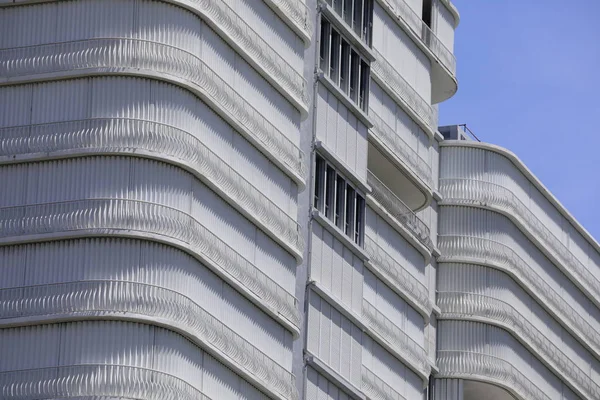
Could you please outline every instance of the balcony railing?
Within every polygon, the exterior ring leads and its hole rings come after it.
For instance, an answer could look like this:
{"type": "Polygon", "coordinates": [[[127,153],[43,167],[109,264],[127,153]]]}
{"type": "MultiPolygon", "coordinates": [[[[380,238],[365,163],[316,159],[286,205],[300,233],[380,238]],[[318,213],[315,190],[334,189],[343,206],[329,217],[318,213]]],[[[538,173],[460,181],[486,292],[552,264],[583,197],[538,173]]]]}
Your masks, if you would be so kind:
{"type": "Polygon", "coordinates": [[[17,154],[47,153],[65,151],[83,151],[96,150],[100,152],[138,151],[143,150],[162,156],[179,160],[189,167],[204,180],[206,180],[243,209],[251,216],[273,232],[273,236],[284,241],[302,253],[304,246],[304,242],[297,222],[256,187],[249,182],[234,169],[192,134],[169,125],[142,120],[123,118],[101,118],[96,119],[69,121],[4,128],[0,128],[0,156],[10,157],[17,154]]]}
{"type": "Polygon", "coordinates": [[[0,395],[2,399],[22,400],[71,398],[75,399],[83,398],[106,399],[110,398],[129,399],[162,400],[211,400],[189,383],[171,374],[151,369],[131,366],[98,364],[80,364],[0,372],[0,395]]]}
{"type": "Polygon", "coordinates": [[[433,308],[433,303],[429,297],[429,293],[426,286],[423,284],[409,272],[380,246],[369,235],[365,235],[365,250],[370,258],[370,262],[376,267],[382,270],[387,277],[393,282],[398,289],[409,297],[425,311],[425,314],[429,315],[433,308]]]}
{"type": "Polygon", "coordinates": [[[376,113],[370,108],[369,115],[374,125],[372,129],[373,133],[391,150],[393,154],[399,158],[430,188],[432,187],[432,172],[429,164],[409,145],[402,139],[400,135],[396,133],[395,129],[390,126],[376,113]]]}
{"type": "Polygon", "coordinates": [[[362,368],[362,386],[361,388],[364,393],[368,395],[368,399],[389,400],[406,400],[406,398],[400,394],[387,384],[370,370],[363,365],[362,368]]]}
{"type": "Polygon", "coordinates": [[[560,263],[559,267],[570,275],[576,284],[588,291],[597,303],[600,298],[600,282],[570,251],[533,213],[512,191],[500,185],[482,180],[445,178],[439,180],[440,190],[445,202],[472,205],[484,204],[496,208],[508,215],[512,219],[516,219],[529,230],[532,236],[543,245],[547,252],[553,255],[560,263]]]}
{"type": "Polygon", "coordinates": [[[368,170],[368,183],[372,189],[370,195],[380,204],[421,243],[431,252],[433,249],[433,244],[431,240],[429,227],[401,200],[371,172],[368,170]]]}
{"type": "Polygon", "coordinates": [[[204,98],[219,110],[243,127],[242,132],[252,141],[257,143],[289,169],[301,177],[305,174],[304,156],[300,149],[214,71],[199,58],[188,52],[169,45],[136,39],[90,39],[78,41],[31,46],[0,50],[0,76],[8,78],[14,77],[92,69],[105,69],[110,72],[120,68],[134,68],[138,73],[142,70],[167,74],[187,81],[192,88],[202,93],[204,98]]]}
{"type": "Polygon", "coordinates": [[[456,60],[454,55],[441,41],[414,10],[403,0],[384,0],[394,12],[414,33],[439,60],[448,70],[453,76],[456,75],[456,60]]]}
{"type": "Polygon", "coordinates": [[[464,378],[468,379],[477,378],[488,378],[494,381],[499,382],[506,388],[516,392],[522,399],[541,400],[551,400],[545,393],[532,382],[517,368],[510,363],[500,358],[491,355],[467,351],[451,350],[438,350],[437,365],[439,369],[438,377],[455,378],[464,378]]]}
{"type": "Polygon", "coordinates": [[[0,290],[0,319],[23,317],[39,317],[68,314],[75,316],[81,313],[85,315],[96,312],[103,316],[106,312],[138,314],[166,320],[184,330],[199,342],[217,349],[221,354],[233,360],[248,374],[255,377],[288,399],[296,398],[295,379],[291,373],[184,294],[158,286],[134,282],[95,280],[9,288],[0,290]]]}
{"type": "Polygon", "coordinates": [[[302,28],[309,37],[312,35],[313,25],[306,5],[303,0],[269,0],[283,10],[288,17],[302,28]]]}
{"type": "Polygon", "coordinates": [[[587,398],[600,399],[600,387],[550,340],[515,309],[510,304],[492,297],[472,293],[458,292],[443,292],[438,292],[437,303],[441,310],[442,316],[453,318],[480,317],[494,320],[503,324],[518,335],[540,355],[546,359],[559,373],[568,378],[582,391],[587,398]]]}
{"type": "Polygon", "coordinates": [[[411,338],[367,300],[363,299],[362,312],[362,316],[370,328],[382,336],[390,345],[390,347],[397,351],[406,360],[424,376],[428,377],[431,371],[427,356],[424,348],[411,338]]]}
{"type": "Polygon", "coordinates": [[[483,265],[492,263],[496,268],[500,267],[514,276],[537,297],[541,300],[541,304],[557,315],[572,330],[586,342],[589,347],[593,348],[596,354],[600,355],[600,337],[597,331],[587,322],[587,318],[583,317],[565,301],[563,297],[558,293],[519,256],[509,247],[503,244],[489,239],[467,236],[439,235],[438,242],[441,254],[437,262],[447,262],[480,261],[483,265]]]}
{"type": "Polygon", "coordinates": [[[396,70],[377,49],[373,49],[376,55],[377,59],[371,66],[373,73],[378,76],[383,85],[387,86],[397,98],[401,99],[412,112],[418,116],[429,129],[430,131],[435,132],[437,129],[437,122],[434,118],[434,114],[431,105],[424,99],[418,93],[396,70]]]}
{"type": "Polygon", "coordinates": [[[287,291],[226,243],[190,215],[170,207],[136,200],[114,199],[88,199],[61,202],[0,208],[0,238],[18,238],[23,236],[48,234],[57,235],[99,234],[103,235],[136,232],[153,235],[172,240],[188,249],[192,253],[213,263],[225,274],[238,282],[268,307],[273,309],[299,328],[300,318],[295,297],[287,291]]]}

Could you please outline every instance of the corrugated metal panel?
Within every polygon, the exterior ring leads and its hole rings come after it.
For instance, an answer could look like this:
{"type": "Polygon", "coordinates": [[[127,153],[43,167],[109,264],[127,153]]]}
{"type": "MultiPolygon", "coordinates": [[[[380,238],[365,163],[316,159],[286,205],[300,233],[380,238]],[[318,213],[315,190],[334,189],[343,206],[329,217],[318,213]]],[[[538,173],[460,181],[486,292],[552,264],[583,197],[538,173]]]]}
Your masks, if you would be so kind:
{"type": "Polygon", "coordinates": [[[425,262],[424,257],[383,219],[369,208],[367,210],[367,232],[375,241],[381,247],[416,278],[424,284],[426,284],[425,269],[425,262]]]}
{"type": "Polygon", "coordinates": [[[351,398],[347,394],[337,387],[333,383],[308,366],[306,374],[306,400],[350,400],[351,398]]]}
{"type": "Polygon", "coordinates": [[[430,103],[431,101],[431,61],[407,35],[392,19],[388,13],[377,3],[374,4],[373,39],[373,47],[377,48],[403,77],[411,84],[423,99],[430,103]]]}
{"type": "Polygon", "coordinates": [[[309,300],[308,324],[307,329],[308,333],[307,350],[314,354],[356,387],[361,387],[362,344],[364,336],[359,328],[330,305],[312,291],[309,300]]]}
{"type": "Polygon", "coordinates": [[[317,224],[312,224],[313,228],[311,274],[311,278],[317,281],[342,303],[358,313],[362,310],[363,276],[364,267],[362,261],[357,257],[338,240],[321,226],[317,224]]]}

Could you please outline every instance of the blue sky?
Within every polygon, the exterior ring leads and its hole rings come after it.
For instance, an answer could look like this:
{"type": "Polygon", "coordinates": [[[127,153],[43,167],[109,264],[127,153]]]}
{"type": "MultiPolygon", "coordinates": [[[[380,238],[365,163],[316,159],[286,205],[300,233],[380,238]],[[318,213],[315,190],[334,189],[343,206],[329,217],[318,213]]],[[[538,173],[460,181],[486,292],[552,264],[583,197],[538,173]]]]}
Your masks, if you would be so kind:
{"type": "Polygon", "coordinates": [[[596,96],[600,94],[600,25],[597,21],[600,14],[600,0],[453,0],[461,15],[461,22],[456,33],[455,47],[458,69],[459,90],[453,98],[443,103],[440,108],[440,125],[465,123],[484,141],[504,146],[517,154],[559,200],[599,242],[600,240],[600,103],[596,96]]]}

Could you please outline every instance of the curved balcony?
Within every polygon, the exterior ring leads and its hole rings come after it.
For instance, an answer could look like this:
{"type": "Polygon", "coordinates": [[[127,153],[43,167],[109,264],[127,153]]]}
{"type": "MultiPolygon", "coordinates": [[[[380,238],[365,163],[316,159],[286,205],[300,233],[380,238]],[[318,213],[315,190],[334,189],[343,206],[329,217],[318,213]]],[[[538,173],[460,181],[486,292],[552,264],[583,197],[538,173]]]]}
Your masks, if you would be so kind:
{"type": "MultiPolygon", "coordinates": [[[[422,192],[425,197],[431,197],[433,183],[431,167],[428,162],[418,155],[416,151],[402,139],[401,135],[397,134],[394,129],[390,126],[376,113],[370,109],[369,114],[374,126],[369,131],[369,136],[372,142],[380,149],[387,153],[388,158],[394,160],[393,164],[399,167],[410,179],[411,183],[415,186],[414,190],[418,190],[422,192]]],[[[375,159],[372,164],[378,162],[375,159]]]]}
{"type": "MultiPolygon", "coordinates": [[[[96,280],[60,283],[4,289],[0,289],[0,325],[16,318],[21,320],[36,321],[36,317],[42,320],[50,318],[60,320],[102,317],[118,318],[127,315],[127,319],[135,319],[138,315],[161,319],[166,327],[171,329],[176,328],[202,347],[208,350],[230,365],[236,366],[242,374],[258,380],[266,387],[279,394],[286,399],[296,399],[295,379],[291,373],[185,295],[172,290],[152,285],[133,282],[96,280]]],[[[148,321],[143,318],[140,322],[148,321]]]]}
{"type": "Polygon", "coordinates": [[[394,16],[399,24],[432,61],[432,104],[439,103],[453,96],[457,92],[456,69],[456,60],[454,55],[442,42],[413,9],[403,0],[379,0],[380,3],[387,12],[394,16]]]}
{"type": "Polygon", "coordinates": [[[380,246],[369,235],[365,235],[364,243],[365,249],[370,258],[368,265],[379,275],[383,275],[395,290],[421,313],[425,319],[429,319],[431,313],[433,308],[433,303],[429,297],[429,293],[425,285],[412,275],[399,263],[380,246]]]}
{"type": "Polygon", "coordinates": [[[437,303],[441,310],[440,319],[481,319],[493,321],[514,334],[524,344],[546,360],[549,365],[561,376],[570,382],[571,386],[585,398],[596,399],[600,398],[600,387],[566,355],[513,307],[504,301],[488,296],[471,293],[459,292],[438,292],[437,303]]]}
{"type": "Polygon", "coordinates": [[[288,25],[298,33],[303,39],[306,45],[310,44],[313,32],[313,24],[307,7],[303,0],[266,0],[266,3],[270,5],[275,11],[279,15],[285,20],[289,21],[288,25]]]}
{"type": "Polygon", "coordinates": [[[451,204],[491,208],[504,214],[521,227],[533,243],[537,244],[541,251],[547,255],[581,290],[588,294],[590,298],[596,305],[600,307],[600,282],[569,250],[530,210],[512,191],[500,185],[481,180],[445,178],[439,180],[439,189],[444,199],[440,204],[451,204]]]}
{"type": "Polygon", "coordinates": [[[70,77],[103,74],[127,74],[154,77],[166,80],[189,89],[210,105],[229,123],[276,164],[285,171],[303,188],[306,168],[302,151],[266,118],[200,59],[194,55],[178,48],[159,43],[135,39],[92,39],[86,40],[0,50],[0,76],[6,78],[4,82],[13,82],[61,76],[70,77]]]}
{"type": "Polygon", "coordinates": [[[582,341],[580,342],[600,358],[600,337],[595,329],[575,310],[540,276],[521,258],[510,247],[492,240],[468,236],[439,235],[438,245],[442,254],[438,259],[438,263],[447,262],[460,262],[477,263],[483,265],[488,265],[506,272],[513,277],[529,292],[552,314],[556,316],[558,321],[568,330],[582,341]]]}
{"type": "Polygon", "coordinates": [[[296,298],[223,241],[190,215],[170,207],[142,201],[118,199],[89,199],[62,202],[0,208],[0,244],[7,244],[35,240],[61,239],[74,237],[114,235],[157,240],[183,249],[194,256],[296,335],[299,334],[300,318],[296,298]]]}
{"type": "Polygon", "coordinates": [[[393,389],[370,370],[363,365],[361,370],[362,380],[361,390],[367,395],[369,399],[396,400],[406,400],[406,398],[393,389]]]}
{"type": "Polygon", "coordinates": [[[440,371],[436,378],[460,378],[470,380],[477,380],[498,385],[509,391],[520,400],[551,400],[545,393],[532,382],[518,369],[510,363],[500,358],[485,354],[465,351],[449,350],[438,350],[437,365],[440,371]]]}
{"type": "Polygon", "coordinates": [[[372,198],[380,205],[403,227],[409,232],[412,237],[430,253],[434,249],[430,236],[430,232],[429,228],[416,214],[370,171],[368,171],[367,182],[373,191],[368,196],[372,198]]]}
{"type": "Polygon", "coordinates": [[[437,120],[431,106],[419,94],[395,69],[378,50],[374,49],[377,59],[371,66],[372,75],[375,79],[397,103],[401,105],[406,112],[416,121],[432,140],[437,129],[437,120]]]}
{"type": "MultiPolygon", "coordinates": [[[[214,29],[222,35],[224,39],[250,63],[268,81],[300,110],[303,114],[307,115],[310,101],[307,90],[307,84],[301,73],[295,70],[286,59],[245,22],[244,18],[238,14],[222,0],[164,0],[164,2],[184,7],[203,19],[214,29]]],[[[31,0],[17,1],[11,5],[33,3],[31,0]]],[[[271,0],[275,3],[292,3],[294,0],[271,0]]],[[[53,2],[57,0],[43,0],[40,2],[53,2]]],[[[156,60],[157,65],[160,60],[156,60]]]]}
{"type": "Polygon", "coordinates": [[[70,157],[93,154],[120,153],[149,157],[170,163],[174,162],[188,170],[214,190],[247,218],[260,226],[275,240],[300,260],[304,249],[304,243],[299,224],[289,215],[206,146],[192,134],[169,125],[142,120],[123,118],[99,118],[3,128],[0,128],[0,163],[46,159],[53,157],[70,157]]]}
{"type": "Polygon", "coordinates": [[[382,337],[389,346],[392,349],[407,363],[405,364],[419,374],[425,381],[428,381],[431,370],[425,349],[412,339],[373,305],[363,298],[362,311],[362,316],[368,326],[382,337]]]}
{"type": "Polygon", "coordinates": [[[146,400],[211,400],[187,382],[173,375],[150,369],[130,366],[99,364],[84,364],[80,365],[57,366],[42,368],[0,372],[0,397],[4,399],[23,400],[39,399],[80,398],[108,399],[112,398],[146,400]]]}

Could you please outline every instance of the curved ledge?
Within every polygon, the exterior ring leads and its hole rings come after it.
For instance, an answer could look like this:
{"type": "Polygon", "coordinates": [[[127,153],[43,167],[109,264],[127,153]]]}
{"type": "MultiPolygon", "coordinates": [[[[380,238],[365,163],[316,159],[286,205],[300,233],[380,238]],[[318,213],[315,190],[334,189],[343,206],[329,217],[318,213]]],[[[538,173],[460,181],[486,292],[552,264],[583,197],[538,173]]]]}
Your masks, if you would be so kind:
{"type": "Polygon", "coordinates": [[[306,5],[303,0],[264,0],[283,20],[287,22],[288,26],[294,30],[303,40],[306,47],[310,44],[313,32],[313,24],[306,5]]]}
{"type": "Polygon", "coordinates": [[[295,335],[299,336],[300,317],[296,298],[229,246],[198,221],[188,214],[170,207],[142,201],[118,199],[90,199],[23,206],[0,208],[0,245],[77,237],[98,236],[118,236],[148,239],[175,246],[191,254],[295,335]]]}
{"type": "Polygon", "coordinates": [[[437,121],[436,116],[431,107],[419,94],[394,68],[378,50],[373,49],[376,55],[377,60],[371,64],[372,75],[379,84],[402,108],[424,131],[428,136],[432,141],[437,130],[437,121]]]}
{"type": "Polygon", "coordinates": [[[376,113],[370,108],[369,114],[374,126],[369,131],[369,138],[374,145],[385,153],[392,164],[398,167],[421,192],[426,199],[428,205],[433,197],[432,189],[433,185],[432,173],[430,165],[423,159],[418,154],[414,149],[409,145],[376,113]]]}
{"type": "Polygon", "coordinates": [[[429,297],[429,293],[425,285],[413,276],[399,263],[372,239],[369,235],[365,235],[364,242],[365,250],[370,257],[367,265],[378,277],[382,278],[398,294],[415,308],[424,318],[428,323],[433,307],[433,303],[429,297]]]}
{"type": "MultiPolygon", "coordinates": [[[[270,83],[300,111],[305,118],[308,114],[309,97],[307,90],[307,83],[303,76],[292,67],[278,52],[244,21],[243,17],[238,14],[222,0],[160,0],[166,3],[176,5],[188,10],[197,15],[218,32],[223,39],[232,47],[270,83]]],[[[60,0],[18,0],[10,5],[33,4],[43,2],[55,2],[60,0]]],[[[9,6],[8,2],[0,5],[1,6],[9,6]]]]}
{"type": "Polygon", "coordinates": [[[306,168],[302,151],[248,102],[244,99],[214,71],[200,59],[194,55],[178,48],[164,44],[135,39],[92,39],[86,40],[36,46],[24,47],[0,51],[0,76],[5,78],[0,80],[0,84],[11,84],[53,79],[69,78],[94,75],[131,75],[155,78],[179,85],[189,90],[207,103],[248,140],[284,171],[303,189],[305,185],[304,177],[306,168]]]}
{"type": "Polygon", "coordinates": [[[48,319],[64,321],[89,317],[115,319],[124,319],[148,323],[148,319],[139,320],[136,316],[150,317],[150,322],[158,320],[160,325],[170,329],[174,328],[192,339],[195,343],[215,356],[247,380],[258,381],[264,389],[277,394],[283,399],[295,398],[295,380],[292,374],[242,337],[229,328],[187,296],[169,289],[141,283],[122,281],[80,281],[64,283],[0,289],[0,327],[28,324],[48,323],[48,319]]]}
{"type": "Polygon", "coordinates": [[[423,379],[425,386],[428,381],[431,373],[431,367],[428,360],[426,352],[422,347],[382,313],[373,305],[363,298],[362,311],[362,317],[371,330],[380,336],[387,346],[394,350],[394,353],[398,355],[402,361],[419,375],[423,379]]]}
{"type": "Polygon", "coordinates": [[[140,400],[209,400],[211,399],[185,381],[172,375],[154,370],[137,367],[117,365],[95,364],[86,364],[0,372],[0,396],[5,399],[19,400],[49,398],[79,398],[85,396],[95,399],[103,399],[124,398],[140,400]]]}
{"type": "Polygon", "coordinates": [[[367,182],[372,190],[367,196],[373,199],[403,228],[400,232],[407,240],[414,242],[415,246],[423,255],[428,261],[434,248],[431,238],[429,227],[400,199],[371,172],[367,170],[367,182]]]}
{"type": "Polygon", "coordinates": [[[513,307],[504,301],[488,296],[463,292],[438,292],[437,303],[441,310],[440,319],[473,320],[496,325],[510,332],[525,346],[534,352],[575,391],[584,398],[600,399],[600,387],[566,355],[513,307]]]}
{"type": "Polygon", "coordinates": [[[435,34],[412,9],[404,0],[377,0],[381,6],[411,38],[413,41],[424,53],[431,60],[432,88],[432,105],[445,101],[454,95],[458,89],[458,83],[456,79],[456,60],[454,54],[448,49],[444,45],[441,41],[435,34]]]}
{"type": "Polygon", "coordinates": [[[439,189],[443,196],[443,200],[439,205],[458,205],[492,209],[503,214],[516,224],[531,241],[578,287],[600,308],[600,282],[568,249],[529,209],[513,192],[503,186],[484,181],[469,179],[454,179],[446,178],[439,180],[439,189]]]}
{"type": "Polygon", "coordinates": [[[515,367],[510,363],[500,358],[485,354],[465,351],[445,350],[438,350],[437,365],[440,371],[435,378],[460,378],[470,380],[476,380],[500,386],[514,395],[520,400],[551,400],[549,397],[515,367]]]}
{"type": "Polygon", "coordinates": [[[193,134],[169,125],[142,120],[123,118],[100,118],[4,128],[0,128],[0,164],[7,163],[23,162],[101,154],[122,154],[155,159],[180,166],[190,172],[206,184],[249,220],[256,224],[275,241],[301,261],[304,249],[304,243],[299,224],[289,215],[206,146],[193,134]]]}
{"type": "Polygon", "coordinates": [[[362,381],[361,390],[367,395],[369,399],[398,400],[406,400],[405,397],[396,391],[377,376],[370,370],[363,365],[362,367],[361,380],[362,381]]]}
{"type": "Polygon", "coordinates": [[[600,244],[595,239],[560,202],[513,152],[499,146],[483,142],[469,141],[452,141],[446,140],[440,143],[440,148],[445,147],[464,147],[481,149],[490,151],[496,153],[509,159],[516,168],[542,193],[568,221],[599,253],[600,251],[600,244]]]}
{"type": "Polygon", "coordinates": [[[440,1],[450,12],[453,16],[455,21],[454,28],[455,29],[459,26],[460,22],[460,15],[458,10],[455,6],[451,1],[452,0],[440,0],[440,1]]]}
{"type": "Polygon", "coordinates": [[[438,244],[442,253],[438,259],[438,263],[458,263],[462,262],[487,266],[504,271],[513,278],[552,315],[589,350],[597,357],[600,357],[600,337],[595,329],[575,310],[539,275],[509,247],[492,240],[466,236],[439,235],[438,244]]]}

